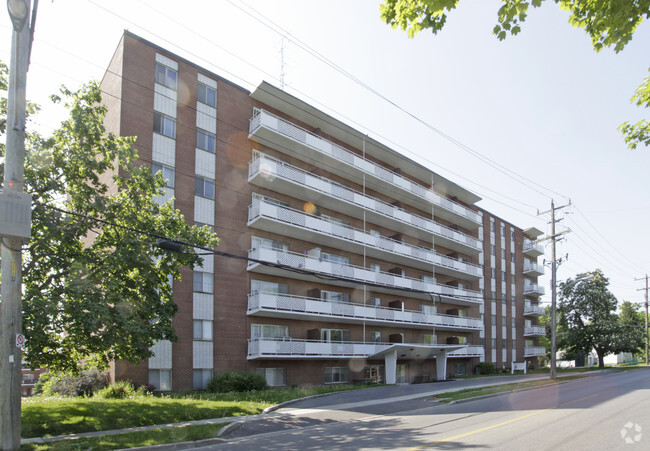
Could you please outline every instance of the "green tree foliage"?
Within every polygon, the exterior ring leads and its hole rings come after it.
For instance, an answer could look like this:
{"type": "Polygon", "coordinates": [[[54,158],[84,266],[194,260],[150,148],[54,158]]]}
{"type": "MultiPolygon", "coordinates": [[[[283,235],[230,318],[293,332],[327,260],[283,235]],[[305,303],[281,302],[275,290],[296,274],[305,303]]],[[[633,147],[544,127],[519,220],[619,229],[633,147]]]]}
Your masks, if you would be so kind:
{"type": "MultiPolygon", "coordinates": [[[[650,18],[650,0],[552,0],[563,10],[569,13],[569,23],[574,27],[582,28],[589,36],[596,52],[610,46],[616,52],[621,51],[631,41],[638,26],[646,19],[650,18]]],[[[427,29],[436,34],[444,27],[449,13],[458,6],[459,0],[385,0],[380,7],[381,19],[392,27],[402,29],[411,38],[421,31],[427,29]]],[[[493,32],[499,40],[504,40],[508,34],[515,35],[519,33],[531,7],[539,7],[544,0],[501,0],[501,6],[497,13],[497,23],[494,27],[493,32]]],[[[623,123],[619,128],[629,148],[634,149],[640,144],[650,146],[650,122],[642,120],[635,124],[623,123]]],[[[640,107],[646,108],[650,107],[650,76],[641,84],[630,101],[640,107]]]]}
{"type": "Polygon", "coordinates": [[[561,282],[559,286],[560,297],[558,322],[560,333],[558,333],[558,348],[566,350],[568,355],[574,355],[580,352],[589,353],[593,348],[598,356],[600,368],[604,366],[603,360],[604,356],[611,353],[628,352],[634,352],[638,347],[643,335],[643,328],[622,324],[615,312],[617,305],[617,300],[608,288],[609,281],[599,269],[594,272],[561,282]]]}
{"type": "MultiPolygon", "coordinates": [[[[105,367],[113,360],[122,359],[136,363],[151,356],[150,348],[157,340],[177,340],[172,323],[177,307],[173,301],[170,280],[180,278],[180,267],[200,265],[200,257],[190,250],[182,254],[161,250],[155,245],[159,238],[136,232],[143,231],[201,246],[216,247],[219,239],[206,227],[189,226],[170,202],[159,206],[152,198],[160,194],[165,183],[161,174],[153,175],[150,167],[137,165],[133,137],[120,137],[106,133],[103,121],[107,109],[102,105],[100,86],[94,81],[75,92],[62,89],[62,97],[52,97],[57,102],[64,102],[71,115],[48,139],[30,133],[26,140],[25,190],[32,195],[32,239],[24,246],[23,291],[23,332],[28,340],[24,357],[35,367],[47,367],[55,370],[78,372],[82,365],[105,367]]],[[[6,117],[6,107],[0,114],[6,117]]]]}

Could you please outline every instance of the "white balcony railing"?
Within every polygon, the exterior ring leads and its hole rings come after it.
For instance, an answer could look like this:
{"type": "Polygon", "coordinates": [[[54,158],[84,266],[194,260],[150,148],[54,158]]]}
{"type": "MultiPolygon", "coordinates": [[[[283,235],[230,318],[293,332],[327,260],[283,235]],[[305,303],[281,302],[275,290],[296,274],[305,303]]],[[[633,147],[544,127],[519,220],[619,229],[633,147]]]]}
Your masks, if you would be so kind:
{"type": "MultiPolygon", "coordinates": [[[[287,338],[281,339],[254,339],[248,341],[248,359],[269,358],[316,359],[323,358],[366,358],[385,350],[394,344],[390,343],[337,342],[287,338]]],[[[447,353],[449,358],[472,357],[483,357],[483,350],[482,346],[467,346],[466,348],[447,353]]]]}
{"type": "Polygon", "coordinates": [[[340,302],[329,302],[313,298],[273,293],[261,292],[248,295],[248,312],[253,315],[257,312],[275,312],[274,316],[311,318],[315,320],[329,319],[365,321],[367,323],[402,325],[421,327],[434,327],[449,330],[483,330],[483,322],[478,318],[463,317],[441,314],[431,314],[418,311],[407,310],[403,311],[386,307],[340,302]]]}
{"type": "Polygon", "coordinates": [[[542,245],[540,244],[527,239],[524,239],[523,248],[523,253],[525,254],[532,255],[536,256],[544,254],[544,249],[542,245]]]}
{"type": "Polygon", "coordinates": [[[352,167],[369,176],[379,179],[396,187],[411,195],[429,202],[454,214],[469,220],[477,225],[481,225],[481,218],[477,213],[458,203],[443,197],[426,187],[412,181],[340,146],[267,111],[257,109],[250,121],[249,133],[254,136],[260,128],[265,128],[308,147],[313,150],[352,167]]]}
{"type": "Polygon", "coordinates": [[[258,198],[254,197],[249,208],[248,222],[249,226],[261,218],[267,218],[285,225],[287,231],[294,227],[302,231],[306,231],[320,234],[327,239],[328,243],[320,243],[332,245],[331,238],[335,238],[347,243],[372,248],[376,250],[393,254],[420,262],[446,268],[475,277],[481,277],[483,271],[480,266],[449,257],[426,248],[415,246],[385,237],[372,235],[362,230],[328,220],[258,198]]]}
{"type": "MultiPolygon", "coordinates": [[[[323,261],[320,257],[320,251],[315,249],[305,254],[283,251],[263,246],[258,248],[254,248],[249,251],[249,258],[274,265],[283,265],[301,271],[337,277],[346,282],[366,283],[389,289],[406,290],[430,294],[434,296],[438,295],[453,302],[473,304],[483,304],[482,293],[472,290],[464,289],[413,278],[401,276],[386,272],[374,271],[367,268],[327,261],[323,261]]],[[[249,261],[248,270],[253,270],[260,264],[249,261]]]]}
{"type": "Polygon", "coordinates": [[[524,336],[545,336],[546,334],[545,328],[544,326],[536,325],[532,325],[534,326],[529,326],[524,328],[524,336]]]}
{"type": "Polygon", "coordinates": [[[538,316],[545,315],[545,308],[539,305],[533,304],[525,304],[523,314],[529,316],[538,316]]]}
{"type": "Polygon", "coordinates": [[[524,285],[524,295],[541,296],[545,294],[545,289],[544,287],[537,284],[527,284],[529,285],[524,285]]]}
{"type": "Polygon", "coordinates": [[[535,346],[531,347],[525,347],[524,350],[524,357],[529,357],[542,356],[546,355],[546,348],[544,347],[538,346],[535,346]]]}
{"type": "Polygon", "coordinates": [[[249,181],[260,174],[265,180],[279,178],[296,185],[301,188],[323,194],[359,208],[365,209],[382,216],[408,225],[470,248],[476,252],[482,250],[482,243],[476,238],[454,229],[440,224],[432,220],[409,212],[401,208],[378,199],[353,190],[343,185],[288,164],[282,161],[256,151],[249,165],[249,181]]]}
{"type": "Polygon", "coordinates": [[[525,260],[523,270],[524,274],[533,274],[537,276],[539,276],[544,275],[545,271],[543,265],[540,265],[534,262],[526,261],[525,260]]]}

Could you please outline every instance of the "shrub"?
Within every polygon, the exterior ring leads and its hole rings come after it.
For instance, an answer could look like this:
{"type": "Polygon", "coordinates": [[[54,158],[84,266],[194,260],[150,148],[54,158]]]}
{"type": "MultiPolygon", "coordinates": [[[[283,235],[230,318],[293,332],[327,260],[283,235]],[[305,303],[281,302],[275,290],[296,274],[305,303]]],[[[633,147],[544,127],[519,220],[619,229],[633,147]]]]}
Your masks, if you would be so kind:
{"type": "Polygon", "coordinates": [[[207,390],[215,393],[240,392],[260,390],[264,390],[268,388],[265,378],[257,373],[249,373],[241,371],[230,371],[221,373],[213,377],[208,383],[207,390]]]}
{"type": "Polygon", "coordinates": [[[145,388],[141,387],[141,389],[136,390],[133,384],[128,381],[119,381],[99,390],[94,393],[95,397],[106,399],[120,399],[129,398],[137,396],[142,396],[146,394],[145,388]]]}
{"type": "Polygon", "coordinates": [[[42,385],[42,394],[49,396],[57,395],[73,397],[76,396],[92,396],[94,392],[107,386],[107,372],[94,369],[89,369],[83,371],[77,375],[55,374],[50,373],[42,385]]]}
{"type": "Polygon", "coordinates": [[[33,388],[33,392],[35,395],[42,394],[43,394],[45,384],[52,378],[52,374],[50,371],[46,371],[40,375],[38,379],[35,383],[33,388]]]}
{"type": "Polygon", "coordinates": [[[486,374],[497,374],[497,371],[495,366],[494,363],[490,362],[482,362],[477,365],[477,367],[479,370],[479,374],[485,375],[486,374]]]}

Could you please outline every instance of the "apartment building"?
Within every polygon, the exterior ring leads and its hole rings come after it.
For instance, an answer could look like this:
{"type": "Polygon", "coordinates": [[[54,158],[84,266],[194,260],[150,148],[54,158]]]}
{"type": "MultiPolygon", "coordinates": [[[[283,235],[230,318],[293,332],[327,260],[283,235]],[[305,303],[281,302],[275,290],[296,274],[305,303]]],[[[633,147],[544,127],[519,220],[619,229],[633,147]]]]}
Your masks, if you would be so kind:
{"type": "Polygon", "coordinates": [[[174,321],[178,342],[158,342],[152,350],[155,355],[138,366],[119,361],[113,364],[112,377],[153,384],[160,390],[202,389],[213,375],[226,370],[256,371],[274,386],[379,381],[387,383],[424,382],[472,372],[480,361],[492,361],[500,368],[544,354],[535,341],[543,333],[535,318],[543,313],[536,300],[544,293],[535,280],[543,271],[535,260],[542,250],[533,242],[540,232],[534,229],[522,230],[475,206],[480,197],[299,99],[263,81],[253,93],[129,32],[125,32],[102,82],[109,131],[125,136],[135,136],[141,162],[162,173],[169,182],[160,202],[172,201],[190,222],[211,226],[221,239],[219,250],[247,259],[207,256],[201,269],[182,271],[183,281],[174,281],[174,297],[180,309],[174,321]]]}

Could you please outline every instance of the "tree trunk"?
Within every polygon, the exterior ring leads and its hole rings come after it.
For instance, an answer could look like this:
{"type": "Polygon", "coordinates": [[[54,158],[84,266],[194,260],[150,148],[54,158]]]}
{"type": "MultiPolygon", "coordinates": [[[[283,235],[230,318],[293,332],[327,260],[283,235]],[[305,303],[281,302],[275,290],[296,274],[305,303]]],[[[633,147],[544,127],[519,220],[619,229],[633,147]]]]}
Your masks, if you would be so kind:
{"type": "Polygon", "coordinates": [[[604,357],[605,351],[603,350],[596,349],[596,351],[598,358],[598,367],[600,368],[604,368],[604,357]]]}

